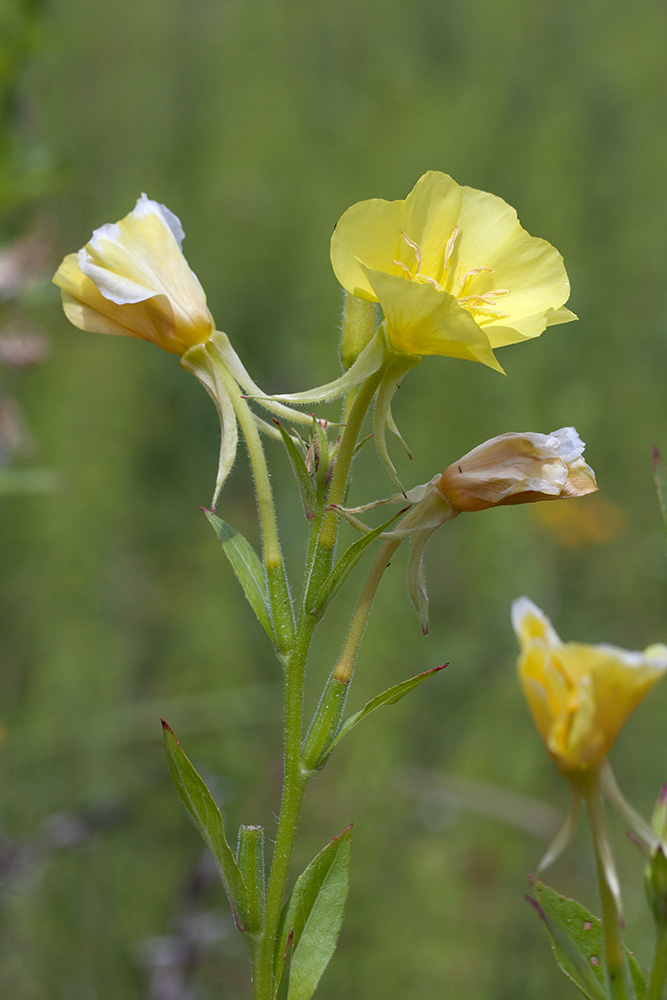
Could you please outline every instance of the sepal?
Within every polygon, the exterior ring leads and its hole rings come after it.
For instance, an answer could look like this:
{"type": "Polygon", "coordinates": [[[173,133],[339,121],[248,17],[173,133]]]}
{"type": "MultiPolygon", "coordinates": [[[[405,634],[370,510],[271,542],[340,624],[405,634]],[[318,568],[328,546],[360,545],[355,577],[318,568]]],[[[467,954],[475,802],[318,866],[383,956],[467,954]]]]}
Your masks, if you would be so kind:
{"type": "Polygon", "coordinates": [[[289,394],[278,394],[270,398],[274,401],[290,404],[311,404],[332,401],[355,389],[381,369],[388,351],[383,332],[380,328],[347,371],[337,379],[310,390],[289,394]]]}
{"type": "Polygon", "coordinates": [[[220,420],[221,436],[217,474],[212,502],[212,510],[216,507],[222,488],[232,469],[236,458],[238,443],[238,426],[233,404],[219,370],[208,353],[206,344],[190,348],[181,358],[179,363],[187,370],[194,374],[207,391],[215,406],[220,420]]]}
{"type": "Polygon", "coordinates": [[[410,455],[409,451],[391,415],[391,402],[405,375],[422,360],[420,356],[405,354],[398,354],[393,356],[392,361],[385,366],[374,409],[374,438],[379,457],[399,489],[404,490],[388,452],[386,435],[387,429],[397,438],[410,455]]]}

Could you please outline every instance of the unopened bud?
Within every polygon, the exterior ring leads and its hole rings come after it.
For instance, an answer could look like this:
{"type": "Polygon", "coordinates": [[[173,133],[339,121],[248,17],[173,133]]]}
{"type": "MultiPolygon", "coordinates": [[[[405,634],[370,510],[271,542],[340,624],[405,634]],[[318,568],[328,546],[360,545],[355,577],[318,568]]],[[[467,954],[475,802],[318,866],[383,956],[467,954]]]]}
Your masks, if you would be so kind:
{"type": "Polygon", "coordinates": [[[583,496],[597,490],[595,475],[583,458],[584,445],[573,427],[560,429],[548,435],[537,433],[508,433],[494,437],[471,451],[447,468],[436,484],[436,488],[448,501],[456,512],[469,512],[482,510],[497,506],[583,496]]]}
{"type": "Polygon", "coordinates": [[[377,329],[378,313],[376,304],[357,297],[349,292],[344,292],[344,299],[340,351],[341,360],[345,370],[349,369],[372,338],[377,329]]]}
{"type": "Polygon", "coordinates": [[[339,729],[349,687],[349,678],[341,680],[332,673],[325,688],[304,744],[302,758],[304,768],[310,771],[320,769],[326,761],[339,729]]]}

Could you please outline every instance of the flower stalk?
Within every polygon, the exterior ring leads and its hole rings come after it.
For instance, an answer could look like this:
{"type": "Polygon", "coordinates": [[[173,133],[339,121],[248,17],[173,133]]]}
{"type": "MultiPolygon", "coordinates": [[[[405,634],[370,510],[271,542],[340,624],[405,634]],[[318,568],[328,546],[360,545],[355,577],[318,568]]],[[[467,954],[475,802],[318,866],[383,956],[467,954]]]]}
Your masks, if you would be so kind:
{"type": "Polygon", "coordinates": [[[587,808],[592,834],[601,904],[605,954],[605,963],[610,1000],[635,1000],[635,992],[626,951],[621,937],[622,915],[619,884],[610,843],[598,775],[596,769],[587,769],[570,778],[580,790],[587,808]]]}

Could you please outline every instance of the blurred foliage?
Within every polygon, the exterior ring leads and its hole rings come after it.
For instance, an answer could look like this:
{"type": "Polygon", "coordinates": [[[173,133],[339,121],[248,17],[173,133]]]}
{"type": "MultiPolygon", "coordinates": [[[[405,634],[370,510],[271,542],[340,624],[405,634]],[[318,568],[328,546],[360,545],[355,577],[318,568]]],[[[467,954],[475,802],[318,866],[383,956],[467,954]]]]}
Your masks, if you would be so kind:
{"type": "MultiPolygon", "coordinates": [[[[180,215],[186,231],[185,253],[206,288],[213,313],[265,390],[302,389],[335,374],[340,293],[328,263],[328,235],[343,209],[363,197],[403,198],[424,169],[442,169],[461,182],[499,194],[516,207],[527,231],[550,240],[565,255],[579,321],[501,353],[507,379],[479,366],[433,358],[408,375],[394,411],[415,460],[396,454],[406,484],[423,482],[481,441],[499,432],[578,426],[599,479],[601,496],[546,511],[512,507],[456,520],[433,539],[427,554],[433,628],[424,640],[405,595],[403,552],[382,587],[351,695],[352,709],[402,678],[449,660],[447,670],[346,740],[308,795],[294,873],[353,818],[352,889],[341,942],[317,996],[508,998],[576,994],[554,967],[540,926],[521,896],[567,795],[535,735],[515,680],[509,602],[525,592],[550,614],[562,637],[639,648],[667,637],[664,612],[667,565],[651,470],[651,445],[666,446],[667,231],[660,207],[667,161],[665,132],[667,7],[658,0],[530,0],[400,3],[389,0],[171,0],[94,4],[81,0],[39,5],[3,0],[2,145],[2,172],[3,238],[13,238],[36,217],[58,236],[52,263],[83,244],[94,227],[127,214],[142,189],[180,215]]],[[[85,335],[66,325],[55,290],[42,289],[25,307],[54,336],[53,358],[22,377],[21,399],[44,462],[63,482],[56,495],[2,496],[0,597],[2,677],[0,775],[0,992],[17,1000],[166,998],[182,976],[200,997],[248,998],[246,958],[233,936],[222,891],[200,862],[199,842],[170,787],[158,717],[164,714],[215,791],[230,823],[271,823],[279,795],[280,708],[277,669],[199,507],[210,499],[217,460],[217,417],[202,389],[170,357],[136,341],[85,335]]],[[[648,813],[664,774],[664,691],[659,688],[628,725],[611,756],[620,782],[637,807],[648,813]]],[[[651,926],[642,898],[641,859],[616,826],[620,866],[631,882],[625,899],[629,943],[645,961],[651,926]]],[[[584,832],[549,875],[549,882],[596,910],[592,862],[584,832]]],[[[295,568],[301,555],[301,513],[287,462],[276,445],[271,455],[285,521],[283,544],[295,568]]],[[[328,670],[355,587],[332,607],[315,652],[310,699],[328,670]]],[[[254,537],[247,470],[241,460],[219,508],[225,520],[254,537]]],[[[392,492],[385,474],[368,448],[356,472],[355,500],[392,492]]]]}

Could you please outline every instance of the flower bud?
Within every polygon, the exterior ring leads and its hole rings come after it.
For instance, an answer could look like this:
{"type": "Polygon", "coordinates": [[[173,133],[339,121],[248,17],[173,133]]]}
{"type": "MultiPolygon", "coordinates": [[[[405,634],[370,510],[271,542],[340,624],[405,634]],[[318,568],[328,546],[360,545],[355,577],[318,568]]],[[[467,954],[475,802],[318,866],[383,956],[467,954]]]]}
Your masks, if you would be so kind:
{"type": "Polygon", "coordinates": [[[168,352],[182,356],[189,348],[207,341],[214,330],[214,321],[207,307],[205,293],[181,252],[181,244],[184,234],[179,219],[165,207],[143,194],[132,212],[117,223],[104,225],[94,232],[90,241],[78,253],[65,256],[52,281],[61,288],[63,308],[71,323],[82,330],[133,337],[150,341],[168,352]]]}
{"type": "Polygon", "coordinates": [[[477,447],[447,468],[436,484],[436,488],[452,506],[456,512],[469,512],[482,510],[497,506],[582,496],[597,490],[595,475],[583,458],[584,445],[573,427],[559,429],[548,435],[530,432],[522,433],[511,432],[497,436],[477,447]]]}
{"type": "Polygon", "coordinates": [[[345,292],[344,297],[340,352],[341,360],[345,370],[349,369],[363,350],[371,340],[377,329],[378,311],[376,304],[357,297],[349,292],[345,292]]]}

